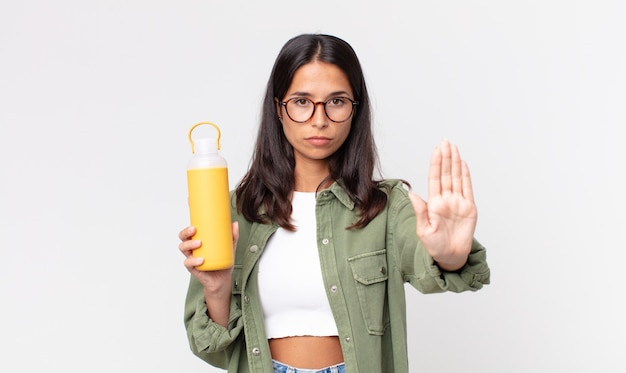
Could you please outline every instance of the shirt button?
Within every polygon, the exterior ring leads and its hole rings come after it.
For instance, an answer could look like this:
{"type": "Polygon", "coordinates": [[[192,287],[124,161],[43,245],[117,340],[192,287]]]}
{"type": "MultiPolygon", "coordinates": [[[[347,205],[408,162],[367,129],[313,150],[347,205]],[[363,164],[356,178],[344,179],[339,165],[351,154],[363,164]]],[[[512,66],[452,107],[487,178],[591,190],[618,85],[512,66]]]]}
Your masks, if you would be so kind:
{"type": "Polygon", "coordinates": [[[387,272],[386,267],[382,266],[380,269],[380,272],[384,275],[386,275],[387,272]]]}
{"type": "Polygon", "coordinates": [[[329,243],[329,239],[325,238],[322,240],[322,242],[325,246],[326,245],[329,243]]]}
{"type": "Polygon", "coordinates": [[[258,251],[258,246],[256,245],[252,245],[249,249],[250,252],[255,253],[258,251]]]}
{"type": "Polygon", "coordinates": [[[351,339],[348,335],[346,338],[345,336],[345,340],[348,344],[351,340],[351,339]]]}
{"type": "Polygon", "coordinates": [[[332,293],[333,291],[333,293],[337,292],[338,289],[336,285],[332,285],[330,289],[332,293]]]}
{"type": "Polygon", "coordinates": [[[245,303],[249,303],[250,300],[248,296],[246,296],[248,295],[244,296],[244,301],[245,303]]]}
{"type": "Polygon", "coordinates": [[[252,349],[252,354],[256,356],[259,356],[260,354],[260,349],[256,347],[252,349]]]}

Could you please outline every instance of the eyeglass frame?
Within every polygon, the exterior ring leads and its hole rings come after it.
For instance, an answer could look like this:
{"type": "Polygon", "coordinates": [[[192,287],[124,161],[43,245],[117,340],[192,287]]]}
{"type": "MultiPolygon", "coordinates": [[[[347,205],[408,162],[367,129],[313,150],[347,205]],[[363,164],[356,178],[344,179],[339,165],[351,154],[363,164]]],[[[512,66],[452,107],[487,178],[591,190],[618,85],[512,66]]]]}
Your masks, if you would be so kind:
{"type": "Polygon", "coordinates": [[[359,105],[359,101],[356,101],[344,96],[338,97],[331,97],[325,101],[321,101],[315,102],[309,98],[303,97],[295,97],[290,99],[286,101],[280,101],[278,102],[280,106],[285,107],[285,111],[288,117],[293,121],[297,123],[305,123],[311,119],[315,115],[315,111],[318,105],[322,104],[325,116],[331,121],[335,123],[339,123],[344,122],[351,118],[354,114],[355,109],[359,105]],[[349,100],[352,104],[352,108],[347,118],[341,121],[336,121],[331,118],[328,114],[326,110],[326,104],[334,99],[340,99],[338,98],[349,100]],[[302,99],[306,100],[310,102],[314,105],[313,110],[309,118],[303,121],[298,121],[293,119],[288,112],[287,107],[287,103],[294,100],[302,100],[302,99]]]}

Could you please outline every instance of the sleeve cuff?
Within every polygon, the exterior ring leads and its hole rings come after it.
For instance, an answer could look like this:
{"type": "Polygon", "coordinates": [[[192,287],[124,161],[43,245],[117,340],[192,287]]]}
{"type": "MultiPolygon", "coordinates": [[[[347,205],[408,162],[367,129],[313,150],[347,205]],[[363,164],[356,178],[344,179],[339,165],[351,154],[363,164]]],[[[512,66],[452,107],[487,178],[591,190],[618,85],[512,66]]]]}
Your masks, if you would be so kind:
{"type": "Polygon", "coordinates": [[[212,321],[208,316],[207,308],[204,299],[200,299],[196,305],[196,310],[195,315],[192,321],[192,338],[197,350],[207,353],[217,352],[223,350],[233,343],[238,336],[243,326],[237,324],[241,317],[241,311],[237,308],[231,307],[228,329],[212,321]]]}
{"type": "Polygon", "coordinates": [[[490,283],[490,270],[486,261],[486,251],[484,247],[474,239],[470,254],[465,265],[457,271],[451,272],[442,270],[436,263],[433,258],[424,251],[424,259],[427,272],[429,277],[434,280],[443,291],[461,292],[466,291],[475,291],[490,283]]]}

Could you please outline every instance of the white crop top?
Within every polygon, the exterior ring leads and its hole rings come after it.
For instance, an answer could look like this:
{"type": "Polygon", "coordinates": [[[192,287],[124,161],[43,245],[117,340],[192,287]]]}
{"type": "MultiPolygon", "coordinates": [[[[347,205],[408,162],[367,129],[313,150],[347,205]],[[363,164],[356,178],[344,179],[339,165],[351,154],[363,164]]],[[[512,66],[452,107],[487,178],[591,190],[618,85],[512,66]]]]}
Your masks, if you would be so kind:
{"type": "Polygon", "coordinates": [[[259,261],[258,280],[261,304],[263,310],[267,338],[279,338],[291,336],[337,336],[338,332],[324,286],[317,245],[315,205],[315,193],[294,192],[292,203],[292,221],[297,230],[293,233],[280,227],[269,240],[259,261]]]}

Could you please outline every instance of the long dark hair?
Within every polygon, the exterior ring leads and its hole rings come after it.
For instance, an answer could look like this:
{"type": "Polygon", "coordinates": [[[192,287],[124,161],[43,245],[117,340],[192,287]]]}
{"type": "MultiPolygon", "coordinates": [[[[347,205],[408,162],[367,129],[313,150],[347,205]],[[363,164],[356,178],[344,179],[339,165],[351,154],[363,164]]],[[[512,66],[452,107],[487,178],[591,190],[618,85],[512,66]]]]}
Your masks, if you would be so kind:
{"type": "Polygon", "coordinates": [[[294,175],[295,162],[292,147],[284,135],[276,105],[275,98],[282,99],[286,93],[297,69],[315,60],[335,65],[346,74],[358,104],[353,117],[350,133],[342,146],[328,159],[330,173],[320,186],[329,180],[337,181],[351,197],[359,211],[359,219],[350,228],[366,226],[387,204],[387,196],[379,187],[379,181],[373,179],[374,169],[378,167],[378,158],[371,127],[371,108],[364,77],[360,63],[352,47],[344,41],[334,36],[315,34],[305,34],[293,38],[284,45],[276,60],[268,82],[263,104],[261,121],[250,168],[236,187],[237,209],[247,220],[263,223],[275,222],[285,229],[295,230],[290,218],[292,210],[291,199],[295,184],[294,175]]]}

